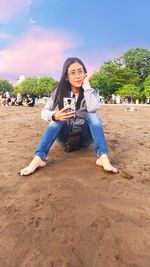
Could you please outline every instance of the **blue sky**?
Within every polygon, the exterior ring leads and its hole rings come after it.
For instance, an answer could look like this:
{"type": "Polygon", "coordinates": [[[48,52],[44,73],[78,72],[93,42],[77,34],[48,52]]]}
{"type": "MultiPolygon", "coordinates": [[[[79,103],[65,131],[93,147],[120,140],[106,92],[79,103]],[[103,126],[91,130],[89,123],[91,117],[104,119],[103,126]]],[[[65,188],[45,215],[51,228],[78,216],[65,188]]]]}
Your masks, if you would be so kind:
{"type": "Polygon", "coordinates": [[[39,76],[50,75],[58,79],[60,75],[63,63],[66,58],[72,56],[80,57],[85,63],[89,72],[96,70],[105,61],[117,57],[121,55],[130,48],[139,47],[150,48],[150,42],[149,16],[150,6],[150,1],[146,0],[141,1],[129,0],[124,1],[114,0],[107,0],[103,1],[99,0],[88,1],[82,0],[27,0],[0,0],[0,77],[15,79],[22,73],[26,76],[33,75],[39,76]]]}

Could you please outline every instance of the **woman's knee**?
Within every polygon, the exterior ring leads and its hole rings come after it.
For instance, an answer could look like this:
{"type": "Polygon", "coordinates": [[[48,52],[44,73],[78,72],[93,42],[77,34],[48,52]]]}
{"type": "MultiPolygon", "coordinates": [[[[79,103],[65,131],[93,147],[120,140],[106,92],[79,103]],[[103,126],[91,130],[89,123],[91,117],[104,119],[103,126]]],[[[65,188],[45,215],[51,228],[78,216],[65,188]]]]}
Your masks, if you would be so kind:
{"type": "Polygon", "coordinates": [[[94,113],[88,112],[87,116],[87,120],[90,122],[91,122],[95,124],[101,124],[101,121],[97,112],[92,112],[94,113]]]}
{"type": "Polygon", "coordinates": [[[65,124],[65,122],[61,121],[51,121],[48,127],[56,128],[60,128],[64,126],[65,124]]]}

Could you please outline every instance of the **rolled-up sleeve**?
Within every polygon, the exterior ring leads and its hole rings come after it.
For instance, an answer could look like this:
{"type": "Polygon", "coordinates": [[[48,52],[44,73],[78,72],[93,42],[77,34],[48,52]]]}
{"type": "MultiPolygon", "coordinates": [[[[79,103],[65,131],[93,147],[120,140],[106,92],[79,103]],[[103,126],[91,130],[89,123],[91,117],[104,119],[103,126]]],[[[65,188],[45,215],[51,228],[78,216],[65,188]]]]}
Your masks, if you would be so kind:
{"type": "Polygon", "coordinates": [[[99,93],[97,89],[91,88],[90,84],[88,81],[83,87],[84,91],[84,95],[87,107],[87,111],[90,112],[96,112],[100,107],[100,98],[99,93]]]}
{"type": "Polygon", "coordinates": [[[54,107],[54,93],[48,100],[41,112],[41,118],[46,121],[51,122],[52,118],[52,115],[56,112],[57,108],[54,107]]]}

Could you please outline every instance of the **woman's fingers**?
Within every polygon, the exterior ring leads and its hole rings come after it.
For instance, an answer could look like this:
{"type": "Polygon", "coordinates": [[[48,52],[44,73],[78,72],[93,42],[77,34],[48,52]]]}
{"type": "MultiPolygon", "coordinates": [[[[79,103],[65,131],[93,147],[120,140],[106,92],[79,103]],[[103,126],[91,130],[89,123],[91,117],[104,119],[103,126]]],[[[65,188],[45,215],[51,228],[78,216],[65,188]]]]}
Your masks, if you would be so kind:
{"type": "Polygon", "coordinates": [[[66,106],[59,111],[59,112],[63,112],[67,110],[67,109],[71,107],[68,105],[66,105],[66,106]]]}
{"type": "Polygon", "coordinates": [[[64,119],[68,119],[74,117],[75,115],[75,113],[70,112],[70,114],[65,114],[62,116],[64,119]]]}
{"type": "Polygon", "coordinates": [[[67,112],[67,109],[71,107],[69,106],[65,106],[64,108],[57,112],[55,116],[57,120],[62,121],[68,120],[69,119],[75,116],[76,113],[74,111],[70,112],[67,112]]]}
{"type": "Polygon", "coordinates": [[[61,116],[66,116],[64,117],[74,116],[75,114],[75,112],[73,111],[69,112],[71,111],[67,112],[66,113],[67,108],[66,110],[62,112],[61,110],[60,115],[61,116]]]}
{"type": "Polygon", "coordinates": [[[93,74],[94,73],[86,73],[85,76],[84,80],[87,81],[89,81],[91,78],[93,74]]]}
{"type": "Polygon", "coordinates": [[[69,113],[65,113],[61,114],[60,119],[60,120],[64,120],[62,121],[67,120],[74,117],[75,116],[75,112],[67,112],[69,113]]]}
{"type": "Polygon", "coordinates": [[[63,117],[67,119],[70,118],[71,118],[75,116],[75,114],[73,115],[68,115],[63,117]]]}

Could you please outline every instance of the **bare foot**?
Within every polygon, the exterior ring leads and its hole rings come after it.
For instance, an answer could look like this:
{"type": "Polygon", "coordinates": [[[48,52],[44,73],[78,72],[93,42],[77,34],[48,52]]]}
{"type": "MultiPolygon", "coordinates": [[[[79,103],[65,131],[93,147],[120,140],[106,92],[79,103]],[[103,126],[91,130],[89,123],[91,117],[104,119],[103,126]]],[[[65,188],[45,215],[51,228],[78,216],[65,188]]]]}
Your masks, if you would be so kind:
{"type": "Polygon", "coordinates": [[[110,172],[117,173],[117,169],[111,165],[111,164],[107,155],[108,154],[103,154],[96,160],[96,164],[103,167],[104,169],[105,170],[110,172]]]}
{"type": "Polygon", "coordinates": [[[20,175],[24,176],[25,175],[29,175],[35,171],[38,167],[43,167],[47,164],[38,156],[35,156],[29,165],[23,169],[20,170],[20,175]]]}

